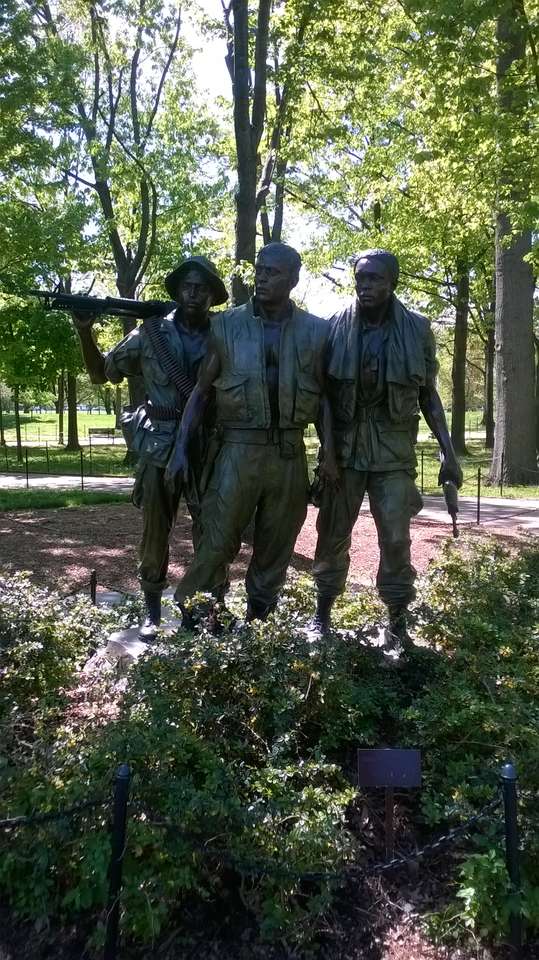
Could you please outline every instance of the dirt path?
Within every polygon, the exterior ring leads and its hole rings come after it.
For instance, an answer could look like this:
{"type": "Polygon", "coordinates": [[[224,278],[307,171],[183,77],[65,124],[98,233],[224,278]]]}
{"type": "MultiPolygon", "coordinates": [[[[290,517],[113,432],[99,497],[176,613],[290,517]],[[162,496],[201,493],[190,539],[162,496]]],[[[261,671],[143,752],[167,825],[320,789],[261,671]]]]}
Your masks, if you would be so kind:
{"type": "MultiPolygon", "coordinates": [[[[141,530],[141,515],[134,507],[121,504],[70,509],[0,513],[0,565],[15,570],[28,570],[35,582],[69,592],[87,586],[91,569],[96,569],[99,585],[120,590],[135,590],[137,586],[136,573],[137,551],[141,530]]],[[[351,569],[349,581],[351,586],[374,582],[378,560],[378,547],[373,520],[369,514],[362,514],[355,527],[351,553],[351,569]]],[[[447,535],[447,525],[416,518],[412,525],[412,560],[419,571],[423,571],[447,535]]],[[[192,555],[189,516],[180,511],[171,544],[170,582],[178,579],[192,555]]],[[[298,539],[292,565],[297,571],[310,571],[316,541],[316,511],[309,507],[309,515],[298,539]]],[[[245,543],[232,569],[232,579],[243,577],[250,555],[250,547],[245,543]]],[[[517,530],[509,527],[495,532],[512,543],[518,537],[517,530]]],[[[488,532],[480,528],[469,528],[472,536],[479,538],[489,537],[488,532]]]]}

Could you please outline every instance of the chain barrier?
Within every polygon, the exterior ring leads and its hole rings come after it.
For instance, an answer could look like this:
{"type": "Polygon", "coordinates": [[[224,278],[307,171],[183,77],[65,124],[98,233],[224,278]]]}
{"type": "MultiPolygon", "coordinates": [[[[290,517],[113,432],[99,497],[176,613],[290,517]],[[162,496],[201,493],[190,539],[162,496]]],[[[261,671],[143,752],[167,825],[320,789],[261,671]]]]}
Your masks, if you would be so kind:
{"type": "MultiPolygon", "coordinates": [[[[498,786],[494,797],[477,813],[435,840],[408,854],[368,866],[349,865],[340,870],[330,871],[300,871],[276,864],[270,860],[254,859],[250,860],[235,856],[229,849],[209,846],[204,844],[190,845],[190,852],[199,854],[210,859],[220,859],[242,872],[255,876],[265,876],[270,875],[301,881],[338,881],[343,882],[353,877],[368,877],[395,869],[436,853],[444,846],[469,832],[475,825],[489,817],[492,812],[501,805],[501,791],[498,786]]],[[[145,824],[168,831],[174,831],[175,838],[184,839],[189,842],[199,837],[195,834],[186,832],[179,822],[145,819],[145,824]]]]}

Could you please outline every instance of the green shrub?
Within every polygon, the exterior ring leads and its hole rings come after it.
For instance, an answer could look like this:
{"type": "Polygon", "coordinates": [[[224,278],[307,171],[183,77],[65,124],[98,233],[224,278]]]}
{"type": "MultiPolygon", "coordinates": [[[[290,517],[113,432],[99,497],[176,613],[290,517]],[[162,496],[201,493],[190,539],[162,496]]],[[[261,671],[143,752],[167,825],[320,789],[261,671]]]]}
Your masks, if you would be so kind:
{"type": "MultiPolygon", "coordinates": [[[[539,926],[538,814],[533,799],[539,789],[537,599],[539,552],[536,547],[511,555],[492,544],[477,548],[463,540],[445,549],[426,577],[415,612],[418,643],[402,670],[385,670],[381,652],[364,642],[381,618],[380,606],[369,591],[338,603],[337,618],[344,631],[311,645],[299,628],[313,608],[313,589],[305,578],[291,579],[277,613],[264,625],[242,626],[216,637],[203,630],[195,635],[179,630],[133,665],[126,681],[99,665],[82,681],[79,666],[113,616],[36,592],[34,602],[42,617],[0,613],[3,622],[13,622],[9,642],[28,671],[38,735],[31,753],[13,754],[2,791],[2,808],[13,814],[71,804],[108,788],[116,764],[127,759],[134,771],[123,899],[123,933],[137,943],[148,943],[186,921],[186,915],[211,918],[217,902],[230,921],[247,908],[262,937],[307,943],[327,921],[336,889],[325,875],[365,856],[353,809],[353,762],[357,746],[414,746],[422,749],[424,780],[415,835],[418,843],[479,809],[492,795],[500,762],[513,758],[521,774],[524,904],[532,925],[539,926]],[[67,661],[38,669],[24,652],[38,620],[42,638],[50,629],[67,661]],[[72,699],[53,714],[46,697],[56,698],[85,685],[88,722],[72,709],[72,699]],[[71,647],[45,613],[53,609],[77,639],[71,647]],[[323,875],[303,882],[298,875],[312,872],[323,875]],[[189,915],[184,907],[197,901],[198,909],[189,915]]],[[[69,922],[99,913],[106,893],[106,870],[110,849],[103,809],[9,838],[1,836],[0,883],[20,915],[33,918],[53,916],[69,922]]],[[[458,922],[483,934],[500,936],[506,928],[509,894],[499,858],[499,836],[493,823],[485,823],[461,868],[458,922]]],[[[9,696],[15,704],[26,702],[26,686],[11,678],[9,696]]],[[[231,600],[236,613],[243,608],[242,598],[231,600]]]]}

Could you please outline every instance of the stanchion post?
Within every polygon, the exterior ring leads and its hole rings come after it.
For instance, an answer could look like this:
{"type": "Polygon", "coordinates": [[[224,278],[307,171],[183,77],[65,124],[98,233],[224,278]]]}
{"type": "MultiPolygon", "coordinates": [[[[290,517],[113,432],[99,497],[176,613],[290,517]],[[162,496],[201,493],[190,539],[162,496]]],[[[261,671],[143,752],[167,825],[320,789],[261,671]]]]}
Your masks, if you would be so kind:
{"type": "Polygon", "coordinates": [[[507,869],[512,889],[513,900],[516,905],[512,910],[509,917],[510,929],[510,952],[511,960],[520,960],[522,953],[522,917],[520,905],[520,881],[517,783],[517,773],[513,764],[508,763],[502,767],[501,774],[504,808],[506,863],[507,869]]]}
{"type": "Polygon", "coordinates": [[[421,492],[423,495],[424,491],[424,451],[422,448],[421,453],[421,492]]]}
{"type": "Polygon", "coordinates": [[[46,440],[45,443],[46,458],[47,470],[47,474],[50,474],[49,450],[48,445],[48,440],[46,440]]]}
{"type": "Polygon", "coordinates": [[[122,881],[123,860],[125,851],[127,816],[127,808],[131,771],[127,764],[121,764],[117,771],[115,778],[111,849],[111,858],[109,868],[109,888],[105,940],[103,960],[117,960],[119,935],[120,901],[122,881]]]}
{"type": "Polygon", "coordinates": [[[477,524],[480,524],[481,518],[481,468],[479,465],[477,473],[477,501],[476,520],[477,524]]]}
{"type": "Polygon", "coordinates": [[[81,487],[81,491],[84,491],[84,472],[83,451],[81,447],[80,454],[80,469],[81,487]]]}
{"type": "Polygon", "coordinates": [[[92,438],[91,433],[88,437],[89,449],[89,456],[90,470],[89,468],[90,475],[93,475],[93,469],[92,448],[92,438]]]}
{"type": "Polygon", "coordinates": [[[501,454],[500,475],[500,497],[504,497],[503,496],[504,472],[505,460],[504,450],[503,449],[501,454]]]}
{"type": "Polygon", "coordinates": [[[9,472],[9,467],[8,450],[7,443],[4,448],[4,452],[6,465],[6,472],[9,472]]]}
{"type": "Polygon", "coordinates": [[[26,484],[26,489],[29,489],[29,474],[28,453],[28,449],[26,446],[25,451],[25,462],[26,484]]]}
{"type": "Polygon", "coordinates": [[[90,591],[91,601],[93,605],[96,605],[97,583],[97,574],[95,570],[92,570],[90,577],[90,591]]]}

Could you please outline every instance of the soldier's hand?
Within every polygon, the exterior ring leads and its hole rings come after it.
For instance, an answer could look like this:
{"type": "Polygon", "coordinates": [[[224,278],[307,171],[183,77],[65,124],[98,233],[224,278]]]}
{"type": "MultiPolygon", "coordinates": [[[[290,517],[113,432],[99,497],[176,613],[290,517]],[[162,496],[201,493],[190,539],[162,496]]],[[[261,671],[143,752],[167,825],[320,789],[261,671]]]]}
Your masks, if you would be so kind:
{"type": "Polygon", "coordinates": [[[165,483],[169,490],[174,491],[177,484],[187,481],[188,467],[188,460],[185,448],[181,447],[175,447],[165,470],[165,483]]]}
{"type": "Polygon", "coordinates": [[[449,456],[444,456],[439,473],[438,484],[442,485],[447,482],[453,482],[459,490],[462,485],[463,481],[463,475],[461,467],[456,458],[449,456]]]}
{"type": "Polygon", "coordinates": [[[334,490],[338,490],[340,483],[340,470],[333,455],[325,454],[321,461],[319,471],[321,481],[325,482],[334,490]]]}
{"type": "Polygon", "coordinates": [[[72,316],[75,329],[80,332],[90,330],[95,322],[98,315],[91,311],[81,310],[79,311],[73,311],[72,316]]]}

